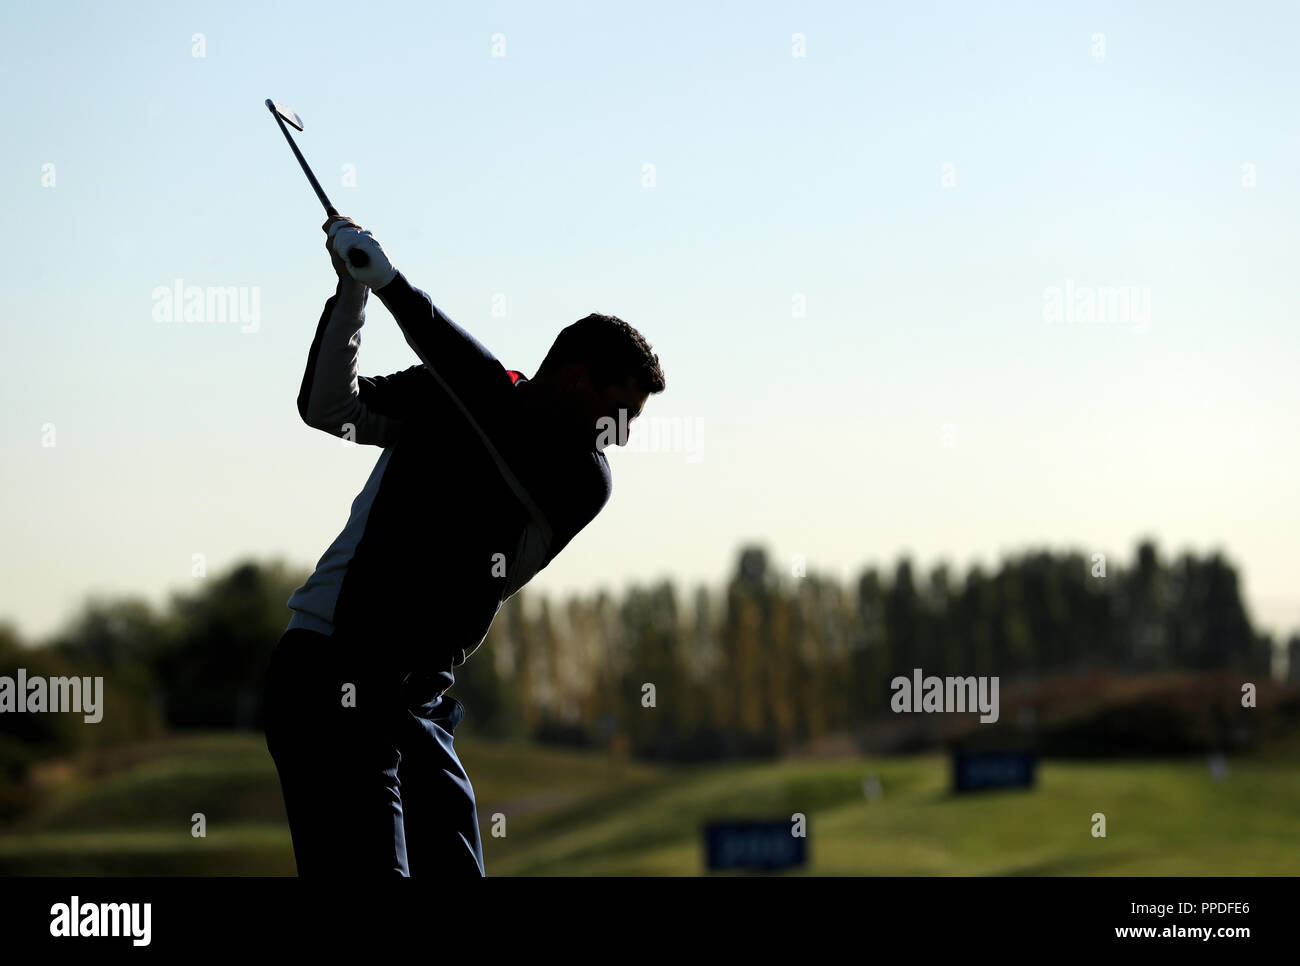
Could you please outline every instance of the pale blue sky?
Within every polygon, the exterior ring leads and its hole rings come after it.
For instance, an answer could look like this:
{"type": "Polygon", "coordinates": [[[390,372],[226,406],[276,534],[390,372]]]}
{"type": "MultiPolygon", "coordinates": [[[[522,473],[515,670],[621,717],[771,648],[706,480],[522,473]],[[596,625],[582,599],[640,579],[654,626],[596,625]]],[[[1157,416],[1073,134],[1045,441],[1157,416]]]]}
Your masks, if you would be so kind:
{"type": "MultiPolygon", "coordinates": [[[[1296,8],[1290,3],[546,3],[472,4],[6,4],[0,48],[8,79],[0,163],[6,230],[0,233],[6,359],[0,613],[32,636],[53,630],[88,592],[163,594],[187,586],[194,552],[215,572],[250,554],[312,565],[340,528],[379,451],[350,448],[300,423],[294,403],[314,325],[334,283],[319,227],[324,215],[261,101],[271,95],[304,116],[300,145],[340,209],[374,231],[401,270],[510,366],[531,373],[561,326],[593,311],[618,314],[642,330],[660,354],[670,388],[645,413],[701,421],[702,454],[612,451],[612,503],[529,588],[562,593],[673,576],[686,583],[722,581],[741,541],[764,541],[781,565],[804,553],[810,568],[850,578],[865,564],[996,562],[1003,553],[1038,545],[1129,557],[1139,536],[1154,536],[1164,552],[1224,550],[1242,568],[1253,618],[1277,631],[1300,625],[1291,555],[1300,538],[1295,236],[1300,213],[1296,8]],[[258,290],[258,325],[155,322],[153,292],[175,281],[258,290]],[[1044,291],[1067,286],[1134,289],[1150,296],[1148,321],[1048,322],[1044,291]],[[342,165],[356,165],[356,187],[341,186],[342,165]],[[806,57],[791,56],[793,34],[806,36],[806,57]],[[43,425],[55,424],[57,446],[41,446],[43,425]]],[[[376,300],[362,335],[362,372],[387,374],[418,361],[376,300]]]]}

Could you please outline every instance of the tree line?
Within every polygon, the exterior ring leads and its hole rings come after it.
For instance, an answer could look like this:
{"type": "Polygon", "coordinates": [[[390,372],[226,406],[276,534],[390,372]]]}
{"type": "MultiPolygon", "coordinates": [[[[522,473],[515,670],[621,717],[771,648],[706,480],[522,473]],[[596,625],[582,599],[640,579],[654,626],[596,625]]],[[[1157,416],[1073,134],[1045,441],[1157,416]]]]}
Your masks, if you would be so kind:
{"type": "MultiPolygon", "coordinates": [[[[1275,641],[1251,627],[1234,566],[1219,553],[1162,559],[1153,542],[1142,541],[1129,564],[1105,566],[1083,552],[1028,551],[1005,558],[996,568],[971,567],[960,575],[943,563],[922,572],[906,557],[887,569],[867,567],[850,583],[775,562],[761,545],[744,546],[725,585],[680,593],[671,581],[555,601],[525,590],[506,603],[480,649],[457,672],[456,694],[467,707],[469,728],[485,736],[519,736],[677,759],[778,753],[889,714],[890,680],[920,667],[926,674],[1000,676],[1003,686],[1057,675],[1232,670],[1264,680],[1271,674],[1275,641]]],[[[102,724],[85,725],[65,715],[0,715],[0,766],[14,776],[30,761],[46,755],[184,728],[260,728],[262,680],[268,658],[290,615],[284,602],[308,574],[278,561],[242,563],[155,608],[140,598],[90,599],[61,631],[34,647],[20,640],[12,625],[0,624],[0,673],[104,675],[108,711],[102,724]]],[[[1300,636],[1290,637],[1288,675],[1300,681],[1300,636]]]]}

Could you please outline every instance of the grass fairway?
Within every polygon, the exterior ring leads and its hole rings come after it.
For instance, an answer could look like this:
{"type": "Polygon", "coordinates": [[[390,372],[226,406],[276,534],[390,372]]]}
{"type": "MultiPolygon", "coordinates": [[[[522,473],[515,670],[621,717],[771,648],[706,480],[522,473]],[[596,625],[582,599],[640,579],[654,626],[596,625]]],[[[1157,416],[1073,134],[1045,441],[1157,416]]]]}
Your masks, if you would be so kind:
{"type": "MultiPolygon", "coordinates": [[[[913,757],[672,768],[620,763],[599,755],[480,741],[467,735],[456,742],[478,796],[489,875],[693,875],[702,873],[702,823],[722,818],[808,816],[810,865],[803,875],[1197,875],[1300,874],[1300,772],[1291,756],[1230,760],[1227,780],[1214,782],[1204,761],[1041,762],[1036,789],[952,797],[946,756],[936,754],[913,757]],[[861,783],[868,774],[880,778],[883,795],[868,802],[861,783]],[[1105,813],[1108,837],[1093,838],[1091,815],[1105,813]],[[491,835],[498,814],[505,816],[505,838],[491,835]]],[[[186,735],[123,750],[90,774],[83,769],[64,769],[50,803],[19,825],[0,830],[0,875],[280,875],[294,870],[277,778],[260,734],[186,735]],[[190,836],[191,815],[206,815],[207,837],[190,836]]]]}

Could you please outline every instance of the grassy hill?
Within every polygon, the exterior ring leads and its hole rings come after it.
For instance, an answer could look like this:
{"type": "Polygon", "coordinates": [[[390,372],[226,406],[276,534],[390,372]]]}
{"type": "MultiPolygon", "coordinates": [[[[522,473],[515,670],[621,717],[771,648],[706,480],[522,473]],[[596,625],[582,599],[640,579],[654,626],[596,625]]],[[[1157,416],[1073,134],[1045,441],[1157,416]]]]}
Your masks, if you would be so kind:
{"type": "MultiPolygon", "coordinates": [[[[1291,747],[1248,759],[1230,759],[1227,779],[1214,781],[1203,759],[1106,762],[1043,762],[1036,789],[954,797],[949,792],[949,767],[944,755],[661,768],[529,745],[481,741],[467,735],[456,744],[477,791],[488,875],[692,875],[702,873],[702,823],[721,818],[808,816],[810,865],[805,874],[838,875],[1300,874],[1300,771],[1291,747]],[[1093,812],[1106,813],[1109,836],[1095,840],[1090,831],[1093,812]],[[868,801],[862,790],[867,775],[880,779],[881,797],[868,801]],[[492,837],[493,815],[505,815],[506,837],[492,837]]],[[[260,734],[193,734],[123,748],[88,765],[63,764],[42,769],[47,803],[20,823],[0,830],[0,874],[89,875],[290,875],[294,869],[277,777],[260,734]],[[190,836],[191,815],[206,815],[207,837],[190,836]]]]}

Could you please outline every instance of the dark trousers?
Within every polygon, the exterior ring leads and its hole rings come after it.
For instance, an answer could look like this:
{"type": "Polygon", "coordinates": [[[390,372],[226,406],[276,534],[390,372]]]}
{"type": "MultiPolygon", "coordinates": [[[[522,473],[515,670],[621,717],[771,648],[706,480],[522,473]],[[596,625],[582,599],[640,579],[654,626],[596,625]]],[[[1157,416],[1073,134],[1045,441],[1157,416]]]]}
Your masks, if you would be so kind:
{"type": "Polygon", "coordinates": [[[474,790],[453,748],[453,732],[464,715],[463,705],[444,691],[448,676],[404,674],[401,669],[376,667],[374,645],[295,628],[287,630],[278,642],[268,667],[264,696],[266,741],[279,773],[299,876],[417,875],[483,876],[484,869],[474,790]]]}

